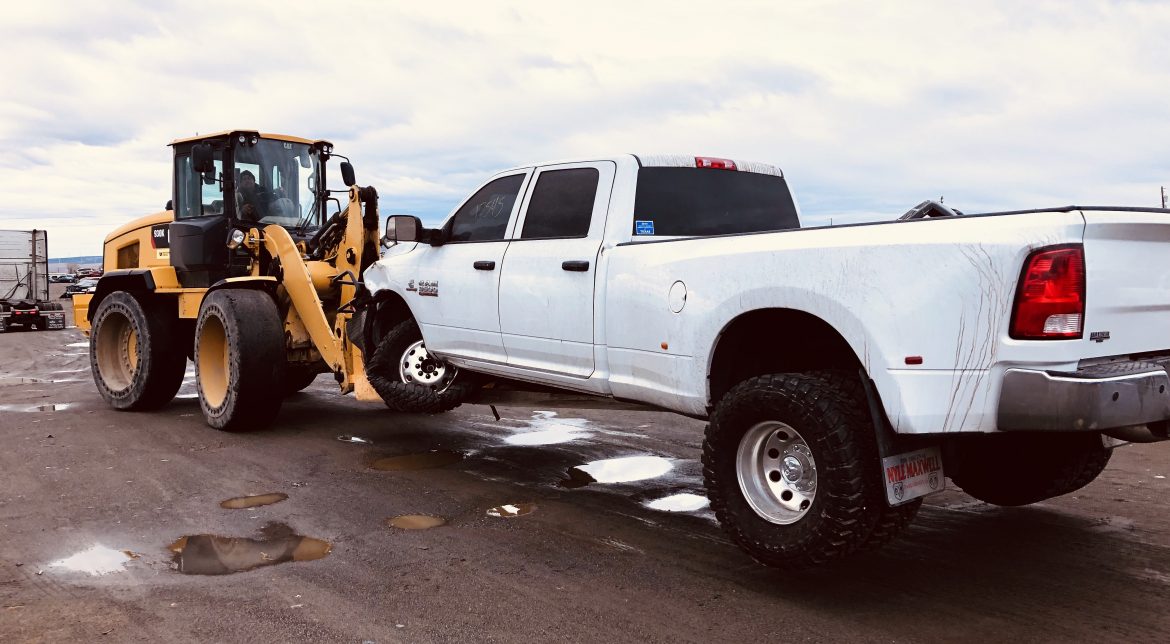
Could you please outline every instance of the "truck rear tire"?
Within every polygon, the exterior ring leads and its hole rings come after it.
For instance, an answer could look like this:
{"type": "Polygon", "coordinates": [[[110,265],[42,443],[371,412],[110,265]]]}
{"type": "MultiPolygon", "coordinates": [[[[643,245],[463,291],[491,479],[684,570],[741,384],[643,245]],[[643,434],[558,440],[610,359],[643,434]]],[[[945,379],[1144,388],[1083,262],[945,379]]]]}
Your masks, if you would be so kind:
{"type": "Polygon", "coordinates": [[[120,410],[146,410],[159,408],[171,400],[181,386],[186,364],[186,349],[177,345],[176,322],[174,314],[164,309],[162,303],[139,298],[129,292],[117,291],[104,298],[95,313],[92,323],[90,350],[91,371],[100,395],[114,408],[120,410]]]}
{"type": "Polygon", "coordinates": [[[849,400],[849,388],[838,375],[776,374],[751,378],[732,388],[718,403],[707,429],[703,454],[704,478],[713,511],[733,540],[761,563],[790,570],[842,559],[865,546],[885,517],[902,517],[906,511],[887,514],[884,494],[878,485],[876,439],[861,406],[849,400]]]}
{"type": "Polygon", "coordinates": [[[969,495],[990,504],[1004,506],[1023,506],[1073,492],[1091,483],[1105,469],[1112,455],[1112,449],[1105,447],[1099,434],[1092,433],[994,434],[965,437],[960,440],[948,467],[953,482],[969,495]]]}
{"type": "Polygon", "coordinates": [[[195,351],[196,379],[201,407],[208,425],[224,431],[246,431],[264,428],[274,420],[280,410],[285,379],[285,360],[281,320],[275,302],[266,293],[256,290],[227,289],[212,292],[202,303],[195,330],[195,351]]]}
{"type": "Polygon", "coordinates": [[[455,409],[475,391],[475,384],[468,374],[458,372],[455,367],[438,360],[428,353],[417,323],[411,318],[398,324],[381,339],[367,366],[368,379],[389,409],[400,412],[437,414],[455,409]]]}

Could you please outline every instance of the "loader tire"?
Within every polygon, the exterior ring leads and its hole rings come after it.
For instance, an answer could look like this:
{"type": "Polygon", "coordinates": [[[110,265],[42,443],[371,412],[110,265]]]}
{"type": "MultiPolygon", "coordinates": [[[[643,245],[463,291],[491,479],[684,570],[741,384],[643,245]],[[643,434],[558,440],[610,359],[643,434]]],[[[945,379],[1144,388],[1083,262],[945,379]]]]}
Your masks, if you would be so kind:
{"type": "Polygon", "coordinates": [[[1027,505],[1073,492],[1089,484],[1106,468],[1113,450],[1104,446],[1100,434],[1092,433],[1044,434],[997,434],[966,437],[959,443],[949,471],[953,482],[969,495],[990,504],[1009,507],[1027,505]]]}
{"type": "Polygon", "coordinates": [[[186,365],[186,348],[178,345],[177,320],[172,312],[164,308],[162,302],[138,297],[128,292],[118,290],[104,298],[96,311],[92,322],[89,354],[92,374],[99,393],[115,409],[129,411],[156,409],[171,401],[181,386],[186,365]]]}
{"type": "Polygon", "coordinates": [[[321,372],[315,366],[299,364],[286,364],[283,392],[287,396],[295,394],[310,386],[321,372]]]}
{"type": "Polygon", "coordinates": [[[458,372],[455,367],[436,359],[427,352],[419,327],[413,318],[399,323],[381,339],[367,367],[367,374],[370,383],[389,409],[400,412],[436,414],[449,411],[457,407],[475,391],[475,383],[469,374],[458,372]]]}
{"type": "Polygon", "coordinates": [[[266,293],[256,290],[226,289],[212,292],[202,303],[195,331],[195,351],[196,379],[201,407],[207,424],[217,429],[235,432],[261,429],[271,424],[279,412],[282,403],[286,364],[282,332],[283,327],[275,302],[266,293]]]}
{"type": "Polygon", "coordinates": [[[711,506],[724,529],[737,544],[762,564],[792,570],[842,559],[864,547],[886,515],[885,500],[876,475],[876,441],[867,416],[848,396],[849,387],[837,375],[774,374],[751,378],[732,388],[718,403],[708,424],[703,449],[704,478],[711,506]]]}

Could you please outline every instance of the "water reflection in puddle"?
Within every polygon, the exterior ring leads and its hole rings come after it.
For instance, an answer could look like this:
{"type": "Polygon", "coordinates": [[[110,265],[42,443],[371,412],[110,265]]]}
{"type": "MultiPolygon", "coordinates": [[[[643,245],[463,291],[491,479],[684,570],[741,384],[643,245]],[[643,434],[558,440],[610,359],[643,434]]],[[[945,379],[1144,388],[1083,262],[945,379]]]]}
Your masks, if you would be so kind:
{"type": "Polygon", "coordinates": [[[347,435],[342,435],[337,437],[337,440],[344,442],[352,443],[365,444],[372,445],[374,441],[357,436],[347,435]]]}
{"type": "Polygon", "coordinates": [[[225,537],[207,534],[183,536],[167,547],[172,552],[180,573],[200,575],[220,575],[246,571],[259,567],[294,561],[307,561],[321,559],[330,553],[332,545],[325,541],[297,534],[288,525],[272,523],[261,529],[262,539],[225,537]]]}
{"type": "Polygon", "coordinates": [[[593,483],[623,483],[639,481],[663,476],[672,469],[673,465],[669,459],[656,456],[631,456],[596,461],[569,469],[568,480],[562,481],[560,485],[567,488],[578,488],[593,483]]]}
{"type": "Polygon", "coordinates": [[[533,415],[533,419],[527,422],[527,431],[522,431],[506,438],[505,442],[511,445],[522,446],[534,446],[559,444],[591,436],[586,430],[589,421],[577,418],[557,418],[556,412],[548,411],[536,411],[533,415]]]}
{"type": "Polygon", "coordinates": [[[649,508],[660,511],[675,512],[694,512],[704,509],[709,506],[709,501],[706,496],[692,493],[679,493],[650,501],[644,505],[649,508]]]}
{"type": "Polygon", "coordinates": [[[516,504],[507,504],[491,508],[486,511],[487,516],[503,518],[510,518],[527,515],[533,512],[537,507],[535,503],[518,503],[516,504]]]}
{"type": "Polygon", "coordinates": [[[221,502],[220,507],[226,509],[245,509],[274,504],[282,501],[288,499],[288,495],[283,493],[268,493],[265,494],[231,498],[221,502]]]}
{"type": "Polygon", "coordinates": [[[386,524],[391,527],[406,530],[421,530],[433,528],[445,525],[447,521],[440,517],[425,515],[402,515],[385,520],[386,524]]]}
{"type": "Polygon", "coordinates": [[[99,544],[67,558],[52,562],[49,566],[77,572],[83,572],[93,576],[98,576],[110,573],[121,572],[128,561],[140,556],[127,550],[116,550],[99,544]]]}
{"type": "Polygon", "coordinates": [[[464,457],[463,453],[441,450],[422,453],[378,458],[370,464],[370,468],[381,471],[405,471],[438,468],[460,462],[464,457]]]}
{"type": "Polygon", "coordinates": [[[71,407],[72,403],[61,403],[57,404],[22,405],[8,404],[0,405],[0,411],[29,412],[41,412],[60,411],[65,410],[71,407]]]}

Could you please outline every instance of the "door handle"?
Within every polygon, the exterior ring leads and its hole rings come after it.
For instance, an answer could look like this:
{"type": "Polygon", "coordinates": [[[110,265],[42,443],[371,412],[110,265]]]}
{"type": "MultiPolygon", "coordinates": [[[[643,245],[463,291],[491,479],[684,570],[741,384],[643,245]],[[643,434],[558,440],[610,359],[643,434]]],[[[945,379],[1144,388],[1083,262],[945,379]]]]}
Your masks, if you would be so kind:
{"type": "Polygon", "coordinates": [[[494,270],[495,266],[495,261],[485,260],[476,261],[472,264],[476,270],[480,270],[489,271],[494,270]]]}
{"type": "Polygon", "coordinates": [[[585,272],[589,270],[590,263],[588,261],[580,260],[570,260],[562,262],[562,269],[566,271],[581,272],[585,272]]]}

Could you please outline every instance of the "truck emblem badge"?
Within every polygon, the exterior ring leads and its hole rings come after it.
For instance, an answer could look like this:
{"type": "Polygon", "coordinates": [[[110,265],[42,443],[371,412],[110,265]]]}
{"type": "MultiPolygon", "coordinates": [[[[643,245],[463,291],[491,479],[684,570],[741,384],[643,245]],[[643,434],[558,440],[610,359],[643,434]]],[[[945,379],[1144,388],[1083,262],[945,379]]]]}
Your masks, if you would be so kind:
{"type": "Polygon", "coordinates": [[[418,283],[418,294],[421,296],[425,296],[438,297],[439,293],[437,280],[420,280],[418,283]]]}
{"type": "Polygon", "coordinates": [[[417,290],[415,283],[415,280],[410,280],[405,290],[409,292],[416,292],[417,290]]]}
{"type": "Polygon", "coordinates": [[[1106,340],[1110,339],[1110,331],[1097,331],[1095,332],[1091,332],[1090,336],[1090,340],[1098,343],[1102,343],[1106,340]]]}

